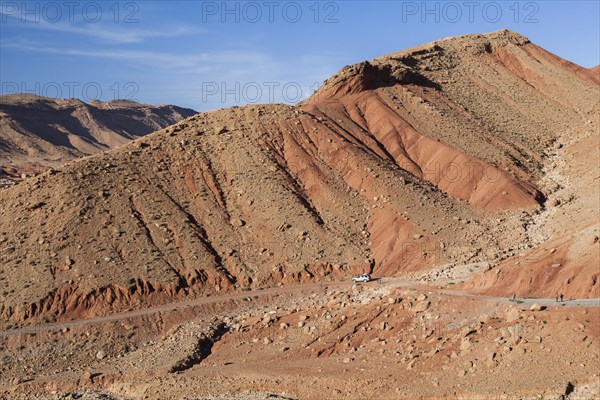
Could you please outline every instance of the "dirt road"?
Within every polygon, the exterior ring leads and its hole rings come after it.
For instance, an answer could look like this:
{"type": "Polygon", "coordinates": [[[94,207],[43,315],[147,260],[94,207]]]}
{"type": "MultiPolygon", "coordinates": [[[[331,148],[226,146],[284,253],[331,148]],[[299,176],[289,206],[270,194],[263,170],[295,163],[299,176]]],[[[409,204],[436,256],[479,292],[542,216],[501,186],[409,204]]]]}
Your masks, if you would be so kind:
{"type": "MultiPolygon", "coordinates": [[[[175,311],[187,308],[230,301],[231,300],[252,299],[258,296],[280,295],[307,292],[313,293],[330,288],[351,288],[353,283],[346,281],[340,282],[330,282],[316,283],[270,288],[259,290],[229,293],[219,296],[204,297],[187,301],[182,301],[151,307],[98,317],[27,326],[15,329],[0,331],[0,337],[14,336],[83,326],[85,325],[100,324],[144,316],[162,312],[175,311]]],[[[469,294],[465,292],[437,287],[415,284],[414,282],[392,277],[372,281],[367,285],[379,285],[392,289],[397,288],[412,289],[424,292],[433,292],[450,296],[457,296],[475,299],[479,301],[510,303],[507,297],[495,297],[469,294]]],[[[600,307],[600,298],[591,299],[569,300],[557,303],[555,299],[518,299],[517,305],[521,304],[525,308],[532,304],[537,303],[543,306],[588,307],[600,307]]]]}

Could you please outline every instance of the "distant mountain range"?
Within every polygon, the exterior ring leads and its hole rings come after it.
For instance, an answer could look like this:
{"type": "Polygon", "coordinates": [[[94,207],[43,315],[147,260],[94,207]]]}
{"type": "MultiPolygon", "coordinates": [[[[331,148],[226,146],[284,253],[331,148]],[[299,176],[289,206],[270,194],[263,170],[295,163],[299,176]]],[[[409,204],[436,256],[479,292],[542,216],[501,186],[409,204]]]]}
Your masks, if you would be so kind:
{"type": "Polygon", "coordinates": [[[22,173],[30,174],[61,165],[76,158],[101,152],[161,129],[197,113],[193,110],[170,105],[153,106],[125,100],[115,100],[107,102],[93,101],[87,103],[77,99],[56,99],[26,94],[0,95],[0,175],[18,175],[22,173]]]}

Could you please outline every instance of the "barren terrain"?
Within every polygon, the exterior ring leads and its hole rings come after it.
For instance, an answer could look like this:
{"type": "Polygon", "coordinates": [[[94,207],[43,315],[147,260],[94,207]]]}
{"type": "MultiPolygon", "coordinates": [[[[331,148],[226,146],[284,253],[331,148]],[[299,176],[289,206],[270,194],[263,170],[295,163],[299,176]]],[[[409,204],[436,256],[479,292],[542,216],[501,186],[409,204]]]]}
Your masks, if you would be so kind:
{"type": "Polygon", "coordinates": [[[5,177],[37,174],[50,168],[59,166],[80,157],[104,151],[173,124],[196,113],[194,110],[168,105],[152,106],[125,100],[114,100],[107,102],[93,101],[86,103],[77,99],[56,99],[26,94],[0,95],[0,178],[5,177]]]}
{"type": "Polygon", "coordinates": [[[598,75],[545,51],[517,33],[503,31],[449,38],[343,68],[306,101],[296,106],[256,105],[202,113],[107,152],[78,160],[4,190],[0,199],[0,395],[8,398],[223,399],[443,399],[592,399],[600,396],[599,171],[600,109],[598,75]],[[352,286],[350,276],[365,272],[380,280],[352,286]]]}

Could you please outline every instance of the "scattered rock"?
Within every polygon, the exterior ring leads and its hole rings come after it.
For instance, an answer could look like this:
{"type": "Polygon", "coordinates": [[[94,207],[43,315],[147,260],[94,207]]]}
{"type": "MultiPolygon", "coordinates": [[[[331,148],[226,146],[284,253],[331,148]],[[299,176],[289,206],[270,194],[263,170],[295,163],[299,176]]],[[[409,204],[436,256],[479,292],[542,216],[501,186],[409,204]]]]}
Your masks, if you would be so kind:
{"type": "Polygon", "coordinates": [[[485,324],[486,323],[488,323],[491,319],[491,317],[487,314],[482,314],[478,317],[478,321],[485,324]]]}
{"type": "Polygon", "coordinates": [[[431,303],[428,301],[423,301],[419,302],[413,306],[412,311],[416,312],[416,313],[425,311],[429,308],[431,303]]]}
{"type": "Polygon", "coordinates": [[[473,347],[473,344],[470,339],[466,339],[462,341],[460,345],[460,350],[464,351],[469,349],[473,347]]]}
{"type": "Polygon", "coordinates": [[[539,304],[540,303],[535,303],[530,307],[530,311],[540,311],[545,309],[546,307],[539,304]]]}
{"type": "Polygon", "coordinates": [[[232,225],[235,227],[242,227],[245,225],[245,221],[242,220],[238,218],[232,218],[230,221],[231,225],[232,225]]]}
{"type": "Polygon", "coordinates": [[[85,382],[93,383],[93,376],[91,372],[89,371],[85,371],[82,377],[82,380],[85,382]]]}
{"type": "Polygon", "coordinates": [[[521,312],[519,309],[515,308],[511,308],[507,313],[506,316],[506,321],[510,323],[518,320],[521,316],[521,312]]]}

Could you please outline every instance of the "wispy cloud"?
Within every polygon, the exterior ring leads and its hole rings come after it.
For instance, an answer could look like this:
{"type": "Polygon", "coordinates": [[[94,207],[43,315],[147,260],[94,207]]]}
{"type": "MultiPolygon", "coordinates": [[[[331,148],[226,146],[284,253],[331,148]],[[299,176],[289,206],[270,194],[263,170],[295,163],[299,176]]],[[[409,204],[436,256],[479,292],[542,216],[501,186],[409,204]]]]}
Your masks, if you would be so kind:
{"type": "Polygon", "coordinates": [[[171,38],[188,35],[201,33],[203,31],[198,28],[181,26],[155,30],[151,31],[140,29],[134,29],[132,28],[115,30],[114,28],[110,29],[95,25],[91,25],[87,27],[83,27],[71,25],[59,24],[46,24],[44,25],[39,25],[39,28],[61,32],[82,35],[99,39],[109,42],[120,44],[139,43],[147,39],[158,38],[171,38]]]}
{"type": "Polygon", "coordinates": [[[10,48],[25,51],[54,54],[64,56],[73,56],[97,58],[103,58],[109,60],[124,61],[159,69],[176,70],[182,73],[200,73],[212,70],[216,72],[221,69],[220,74],[225,72],[222,68],[226,68],[231,72],[239,69],[245,73],[249,72],[256,68],[262,68],[266,70],[275,70],[274,62],[269,56],[255,52],[234,52],[226,51],[206,52],[195,54],[170,53],[151,51],[108,49],[88,50],[73,48],[61,48],[46,44],[25,40],[0,40],[0,48],[10,48]]]}
{"type": "Polygon", "coordinates": [[[204,51],[192,51],[197,45],[178,46],[179,52],[171,47],[162,47],[153,50],[156,46],[128,46],[124,48],[112,45],[79,46],[65,41],[54,42],[20,37],[4,38],[0,42],[0,48],[35,53],[37,59],[45,59],[61,61],[68,60],[69,64],[80,65],[78,58],[98,59],[91,65],[103,65],[109,63],[119,66],[119,70],[130,80],[133,73],[145,103],[167,102],[186,105],[199,110],[206,110],[248,103],[282,102],[293,103],[309,96],[325,78],[335,72],[341,63],[335,59],[340,56],[334,52],[301,54],[278,58],[268,52],[249,50],[223,50],[218,47],[202,46],[204,51]],[[211,88],[218,88],[217,93],[208,95],[204,92],[205,84],[212,84],[211,88]],[[261,92],[259,98],[254,98],[254,90],[257,86],[261,92]],[[239,92],[232,94],[231,90],[239,92]]]}
{"type": "Polygon", "coordinates": [[[17,17],[0,11],[0,18],[4,21],[13,21],[12,27],[21,27],[27,29],[33,29],[73,34],[95,38],[109,43],[122,44],[141,43],[147,39],[162,38],[171,38],[195,34],[205,33],[207,31],[198,27],[188,25],[166,26],[158,27],[152,30],[138,28],[135,24],[112,24],[111,26],[101,23],[87,23],[83,24],[52,22],[45,21],[43,18],[38,21],[26,20],[22,21],[21,17],[17,17]]]}
{"type": "Polygon", "coordinates": [[[201,60],[200,57],[191,55],[185,56],[174,54],[133,50],[86,50],[71,48],[61,48],[36,44],[26,41],[15,41],[1,40],[0,47],[5,48],[9,48],[40,53],[47,53],[65,56],[76,56],[111,59],[121,61],[126,61],[153,67],[166,68],[177,68],[196,67],[201,60]]]}

